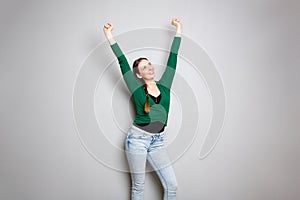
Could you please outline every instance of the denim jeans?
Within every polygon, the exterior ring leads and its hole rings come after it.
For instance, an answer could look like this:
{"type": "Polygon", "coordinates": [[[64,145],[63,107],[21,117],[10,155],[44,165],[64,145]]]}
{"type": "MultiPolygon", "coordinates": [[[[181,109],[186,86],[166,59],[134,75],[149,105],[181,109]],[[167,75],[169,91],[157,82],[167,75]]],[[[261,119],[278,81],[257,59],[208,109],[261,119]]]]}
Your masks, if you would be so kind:
{"type": "Polygon", "coordinates": [[[131,194],[132,200],[143,200],[144,185],[145,181],[146,160],[149,162],[153,169],[157,174],[163,186],[164,190],[164,200],[176,200],[177,183],[175,175],[169,159],[168,155],[164,146],[164,132],[160,133],[150,133],[143,130],[133,125],[128,132],[125,145],[126,154],[131,174],[132,186],[131,194]]]}

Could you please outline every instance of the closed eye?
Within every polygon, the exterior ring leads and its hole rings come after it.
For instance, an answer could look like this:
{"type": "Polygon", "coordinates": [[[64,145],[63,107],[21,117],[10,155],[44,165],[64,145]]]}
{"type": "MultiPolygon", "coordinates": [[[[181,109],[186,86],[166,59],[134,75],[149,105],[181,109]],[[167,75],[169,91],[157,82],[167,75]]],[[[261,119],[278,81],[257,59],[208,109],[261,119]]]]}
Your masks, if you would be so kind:
{"type": "Polygon", "coordinates": [[[151,66],[153,64],[150,62],[146,65],[142,66],[142,70],[146,70],[147,66],[151,66]]]}

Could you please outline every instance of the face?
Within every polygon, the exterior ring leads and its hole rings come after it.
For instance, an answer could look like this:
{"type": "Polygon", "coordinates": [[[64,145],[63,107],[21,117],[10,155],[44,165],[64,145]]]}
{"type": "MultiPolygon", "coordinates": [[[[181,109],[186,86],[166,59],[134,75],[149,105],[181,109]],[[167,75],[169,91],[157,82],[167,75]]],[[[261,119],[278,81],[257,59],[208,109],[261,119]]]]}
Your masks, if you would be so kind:
{"type": "Polygon", "coordinates": [[[139,74],[137,74],[138,78],[142,78],[146,80],[150,80],[154,79],[155,75],[154,67],[153,66],[150,61],[143,59],[145,60],[141,60],[138,66],[139,74]]]}

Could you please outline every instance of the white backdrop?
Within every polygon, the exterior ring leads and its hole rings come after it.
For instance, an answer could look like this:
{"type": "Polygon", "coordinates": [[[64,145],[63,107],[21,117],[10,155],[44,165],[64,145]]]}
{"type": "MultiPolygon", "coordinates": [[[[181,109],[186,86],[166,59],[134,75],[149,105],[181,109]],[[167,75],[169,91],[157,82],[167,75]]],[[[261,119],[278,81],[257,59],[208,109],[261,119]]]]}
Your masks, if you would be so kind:
{"type": "MultiPolygon", "coordinates": [[[[102,29],[103,24],[110,21],[115,24],[114,35],[121,35],[133,30],[142,29],[151,27],[172,30],[170,23],[171,18],[179,17],[183,24],[184,37],[189,38],[202,48],[215,65],[223,81],[226,97],[226,118],[221,137],[211,154],[203,160],[199,159],[199,146],[203,140],[203,134],[199,134],[195,142],[173,165],[178,181],[178,199],[185,200],[283,200],[296,200],[300,199],[299,151],[299,135],[300,99],[299,88],[300,80],[299,57],[300,47],[299,2],[291,0],[199,1],[194,0],[178,1],[115,1],[82,1],[41,1],[1,0],[0,5],[0,24],[1,30],[0,45],[0,64],[1,68],[0,101],[1,116],[0,137],[0,199],[11,200],[63,200],[130,199],[130,178],[128,173],[108,167],[87,151],[79,137],[74,120],[73,97],[74,86],[83,63],[89,56],[92,50],[105,41],[102,29]]],[[[146,177],[145,200],[162,199],[162,189],[156,176],[150,172],[146,177]]],[[[204,89],[202,99],[197,99],[198,105],[203,107],[200,129],[206,129],[212,114],[204,109],[211,101],[204,89]]],[[[173,106],[173,119],[181,121],[180,101],[176,100],[176,90],[180,91],[180,85],[175,82],[173,106]]],[[[104,150],[105,155],[111,157],[113,162],[126,166],[125,159],[104,150]]],[[[181,58],[178,66],[182,72],[176,78],[177,83],[185,79],[183,67],[187,65],[181,58]]],[[[105,140],[93,141],[101,147],[114,145],[105,140]]],[[[160,57],[149,51],[149,55],[156,63],[160,63],[160,57]]],[[[105,52],[108,59],[114,58],[108,44],[105,52]]],[[[125,105],[125,112],[128,112],[128,100],[120,98],[119,102],[125,105]]],[[[116,65],[111,65],[116,68],[111,74],[113,79],[120,75],[116,65]]],[[[99,120],[105,120],[100,111],[95,110],[99,120]]],[[[121,79],[117,90],[126,89],[121,79]]],[[[122,127],[130,126],[130,121],[120,122],[122,127]]],[[[176,121],[167,128],[176,130],[176,121]]],[[[119,140],[108,133],[104,133],[114,141],[119,140]]],[[[107,85],[98,85],[98,89],[108,89],[107,85]]],[[[139,55],[129,54],[130,61],[139,55]]],[[[126,49],[126,40],[120,45],[126,49]]],[[[169,148],[171,155],[176,148],[169,148]]],[[[165,40],[166,48],[171,41],[165,40]]],[[[199,88],[205,88],[202,81],[199,88]]],[[[125,92],[121,97],[127,97],[125,92]]],[[[171,136],[167,142],[171,143],[171,136]]]]}

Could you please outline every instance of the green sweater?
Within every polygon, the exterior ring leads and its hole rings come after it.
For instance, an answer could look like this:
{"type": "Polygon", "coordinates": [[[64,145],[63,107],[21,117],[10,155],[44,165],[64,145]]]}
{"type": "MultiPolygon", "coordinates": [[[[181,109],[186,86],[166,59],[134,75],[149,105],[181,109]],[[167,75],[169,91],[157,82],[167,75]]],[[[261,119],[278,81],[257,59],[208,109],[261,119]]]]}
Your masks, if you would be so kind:
{"type": "Polygon", "coordinates": [[[161,94],[161,100],[157,105],[152,98],[149,98],[150,108],[149,114],[144,111],[144,107],[146,100],[146,95],[142,83],[134,76],[126,58],[122,51],[117,43],[112,44],[111,47],[118,60],[124,80],[133,97],[135,105],[136,111],[136,117],[133,123],[136,124],[142,124],[156,122],[160,122],[167,126],[168,117],[170,102],[170,90],[175,73],[177,61],[177,55],[181,40],[181,36],[175,36],[172,44],[167,63],[167,66],[160,80],[159,81],[155,81],[159,90],[161,94]]]}

